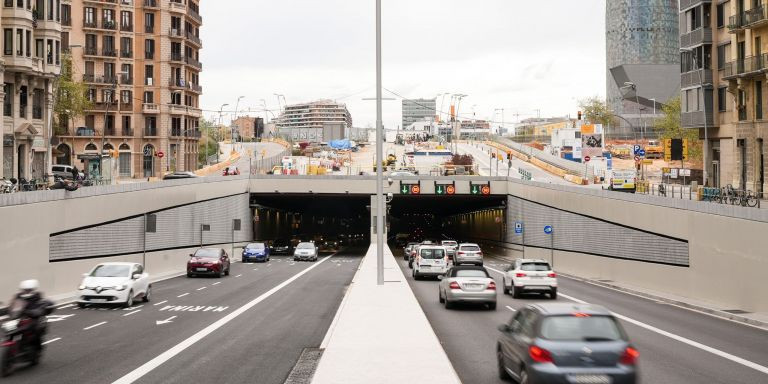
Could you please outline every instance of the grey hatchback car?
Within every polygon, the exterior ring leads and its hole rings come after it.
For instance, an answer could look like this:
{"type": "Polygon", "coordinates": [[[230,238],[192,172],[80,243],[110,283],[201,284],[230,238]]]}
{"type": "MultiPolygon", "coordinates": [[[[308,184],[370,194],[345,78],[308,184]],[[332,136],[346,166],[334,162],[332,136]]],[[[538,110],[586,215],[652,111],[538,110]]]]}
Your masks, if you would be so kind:
{"type": "Polygon", "coordinates": [[[611,312],[601,306],[565,303],[539,303],[526,306],[514,315],[510,322],[499,326],[501,333],[497,345],[498,372],[501,379],[514,378],[519,384],[634,384],[638,382],[637,361],[640,353],[630,344],[625,331],[611,312]]]}

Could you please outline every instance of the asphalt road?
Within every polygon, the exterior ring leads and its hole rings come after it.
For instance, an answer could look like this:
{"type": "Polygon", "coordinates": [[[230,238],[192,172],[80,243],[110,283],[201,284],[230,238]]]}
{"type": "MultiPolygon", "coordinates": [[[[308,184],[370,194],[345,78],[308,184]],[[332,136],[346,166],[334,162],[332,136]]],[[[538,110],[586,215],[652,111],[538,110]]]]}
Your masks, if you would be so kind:
{"type": "MultiPolygon", "coordinates": [[[[249,150],[253,155],[253,161],[252,165],[255,169],[261,165],[262,153],[264,154],[264,158],[267,159],[278,155],[286,149],[280,144],[269,142],[244,142],[235,144],[238,151],[240,151],[241,156],[233,165],[237,166],[241,173],[246,175],[249,170],[249,150]]],[[[231,151],[232,144],[221,143],[222,154],[222,159],[226,159],[231,151]]]]}
{"type": "MultiPolygon", "coordinates": [[[[641,352],[639,365],[642,383],[661,384],[700,384],[704,383],[743,384],[768,383],[768,331],[718,318],[559,276],[559,302],[572,302],[578,300],[603,305],[625,318],[621,320],[635,346],[641,352]],[[693,347],[690,342],[700,343],[700,347],[693,347]],[[739,357],[748,361],[735,362],[739,357]],[[701,348],[714,348],[711,352],[701,348]]],[[[497,310],[491,311],[479,306],[465,306],[447,311],[438,301],[437,280],[417,281],[413,280],[406,262],[400,256],[399,263],[420,303],[463,383],[503,383],[497,376],[495,348],[498,335],[497,326],[508,321],[516,310],[530,303],[552,300],[536,295],[515,299],[499,290],[497,310]]],[[[502,260],[487,258],[486,266],[501,288],[501,273],[491,270],[504,271],[508,264],[502,260]]]]}
{"type": "Polygon", "coordinates": [[[154,284],[152,302],[140,303],[129,309],[107,307],[78,309],[75,305],[64,305],[52,315],[46,348],[41,364],[37,367],[19,370],[3,383],[112,383],[130,373],[143,373],[136,383],[283,383],[295,364],[303,349],[319,347],[365,251],[360,249],[351,249],[314,263],[292,261],[291,257],[273,257],[270,263],[247,264],[233,263],[231,276],[220,278],[193,278],[179,277],[154,284]],[[290,281],[303,271],[308,272],[290,281]],[[150,361],[158,364],[148,367],[150,361]]]}

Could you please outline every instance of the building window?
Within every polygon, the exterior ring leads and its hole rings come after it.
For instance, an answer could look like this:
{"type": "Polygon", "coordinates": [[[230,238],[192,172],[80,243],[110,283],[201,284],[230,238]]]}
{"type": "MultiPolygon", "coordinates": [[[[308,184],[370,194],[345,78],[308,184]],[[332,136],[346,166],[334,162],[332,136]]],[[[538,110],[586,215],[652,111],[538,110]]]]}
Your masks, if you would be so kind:
{"type": "Polygon", "coordinates": [[[87,7],[86,7],[84,11],[85,12],[84,19],[84,26],[87,27],[96,27],[96,23],[95,8],[87,7]]]}
{"type": "Polygon", "coordinates": [[[145,59],[149,60],[154,59],[155,45],[155,41],[152,39],[146,39],[145,42],[145,59]]]}
{"type": "Polygon", "coordinates": [[[49,21],[53,21],[54,19],[55,14],[54,9],[54,0],[48,0],[47,5],[47,18],[49,21]]]}
{"type": "Polygon", "coordinates": [[[16,55],[19,56],[23,56],[23,30],[21,29],[17,29],[16,32],[16,51],[17,49],[16,55]]]}
{"type": "Polygon", "coordinates": [[[152,65],[145,65],[145,85],[150,86],[154,85],[153,84],[153,76],[154,66],[152,65]]]}
{"type": "Polygon", "coordinates": [[[49,64],[53,64],[54,62],[54,52],[53,40],[49,39],[47,41],[47,50],[46,54],[47,58],[47,63],[49,64]]]}
{"type": "Polygon", "coordinates": [[[157,136],[157,134],[156,117],[152,116],[147,116],[149,117],[145,117],[145,130],[144,135],[147,136],[157,136]]]}
{"type": "Polygon", "coordinates": [[[131,136],[133,135],[131,131],[131,116],[122,116],[122,124],[123,134],[126,136],[131,136]]]}
{"type": "Polygon", "coordinates": [[[44,94],[42,89],[33,89],[33,119],[43,119],[43,114],[44,94]]]}
{"type": "Polygon", "coordinates": [[[56,65],[60,65],[61,63],[61,44],[59,41],[55,41],[55,63],[56,65]]]}
{"type": "Polygon", "coordinates": [[[35,57],[42,59],[44,56],[44,40],[42,39],[37,39],[35,43],[35,57]]]}
{"type": "Polygon", "coordinates": [[[5,28],[7,29],[4,29],[4,55],[5,55],[9,56],[13,54],[13,30],[9,28],[5,28]]]}
{"type": "Polygon", "coordinates": [[[129,90],[122,90],[121,93],[121,102],[124,104],[132,104],[132,92],[129,90]]]}
{"type": "Polygon", "coordinates": [[[729,58],[730,43],[728,44],[724,44],[717,47],[718,70],[724,69],[729,58]]]}
{"type": "Polygon", "coordinates": [[[26,42],[25,46],[26,50],[26,55],[27,57],[31,57],[31,43],[32,39],[31,35],[31,31],[26,31],[26,42]]]}
{"type": "Polygon", "coordinates": [[[154,93],[151,91],[145,91],[144,94],[144,99],[143,99],[145,104],[153,104],[154,102],[154,93]]]}
{"type": "Polygon", "coordinates": [[[727,87],[720,87],[722,88],[718,88],[718,110],[719,112],[723,112],[727,111],[727,87]]]}
{"type": "Polygon", "coordinates": [[[13,95],[12,91],[13,87],[11,83],[4,83],[4,95],[5,93],[4,102],[4,116],[11,117],[13,116],[13,95]]]}
{"type": "Polygon", "coordinates": [[[145,27],[145,32],[148,33],[154,33],[154,14],[152,13],[145,13],[145,23],[144,21],[145,27]]]}
{"type": "Polygon", "coordinates": [[[725,25],[725,3],[722,3],[717,5],[716,14],[717,12],[716,18],[717,16],[717,28],[723,28],[725,25]]]}
{"type": "Polygon", "coordinates": [[[71,5],[65,4],[64,3],[61,7],[61,14],[62,24],[66,26],[71,26],[71,5]]]}
{"type": "Polygon", "coordinates": [[[743,121],[747,119],[746,100],[746,95],[745,91],[739,89],[738,94],[738,117],[739,121],[743,121]]]}
{"type": "Polygon", "coordinates": [[[27,88],[26,86],[22,86],[21,88],[20,86],[19,99],[19,106],[20,104],[19,117],[22,118],[26,118],[27,116],[28,94],[27,88]]]}

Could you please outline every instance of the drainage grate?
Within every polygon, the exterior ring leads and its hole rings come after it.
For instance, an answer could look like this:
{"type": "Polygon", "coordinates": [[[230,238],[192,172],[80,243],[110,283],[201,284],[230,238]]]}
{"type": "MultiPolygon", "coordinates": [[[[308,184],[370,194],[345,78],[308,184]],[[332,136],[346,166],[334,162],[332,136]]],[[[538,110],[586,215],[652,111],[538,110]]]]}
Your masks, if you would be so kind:
{"type": "Polygon", "coordinates": [[[723,310],[723,312],[731,313],[732,314],[750,314],[751,312],[741,310],[737,309],[732,309],[734,310],[723,310]]]}
{"type": "Polygon", "coordinates": [[[302,352],[298,360],[289,375],[284,384],[310,384],[320,359],[323,353],[323,350],[318,348],[305,348],[302,352]]]}

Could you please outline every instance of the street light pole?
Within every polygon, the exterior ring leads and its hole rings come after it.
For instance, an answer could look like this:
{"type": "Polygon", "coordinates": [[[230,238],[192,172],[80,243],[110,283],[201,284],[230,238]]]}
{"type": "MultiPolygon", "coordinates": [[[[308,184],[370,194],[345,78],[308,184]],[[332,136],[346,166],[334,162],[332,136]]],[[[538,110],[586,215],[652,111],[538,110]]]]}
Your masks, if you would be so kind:
{"type": "Polygon", "coordinates": [[[235,111],[235,114],[233,119],[231,119],[231,141],[234,149],[235,133],[235,128],[233,123],[237,121],[238,115],[239,104],[240,100],[244,98],[244,96],[239,96],[237,100],[235,111]]]}
{"type": "MultiPolygon", "coordinates": [[[[223,103],[219,111],[219,124],[223,126],[223,121],[222,114],[224,107],[228,106],[230,104],[226,103],[224,105],[223,103]]],[[[221,162],[220,161],[220,153],[219,140],[217,137],[216,143],[216,147],[217,163],[221,162]]],[[[216,129],[217,133],[221,132],[220,131],[220,128],[216,129]]]]}
{"type": "Polygon", "coordinates": [[[383,155],[383,138],[382,105],[382,54],[381,50],[382,46],[381,39],[381,0],[376,0],[376,108],[377,115],[376,120],[376,205],[376,241],[377,263],[377,285],[384,285],[384,227],[385,223],[384,216],[385,212],[383,190],[383,169],[382,165],[383,155]]]}
{"type": "Polygon", "coordinates": [[[709,148],[708,136],[707,115],[706,95],[704,89],[705,84],[703,83],[702,72],[703,68],[700,68],[695,53],[690,49],[681,49],[681,52],[685,52],[691,55],[694,65],[698,73],[699,82],[701,86],[704,113],[703,122],[704,131],[703,160],[703,182],[705,186],[708,185],[708,172],[707,155],[709,148]]]}

